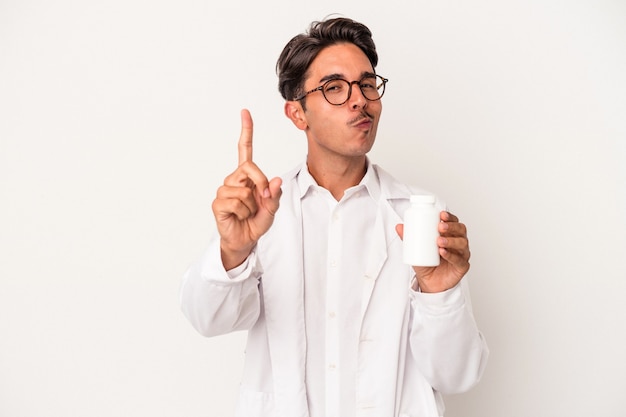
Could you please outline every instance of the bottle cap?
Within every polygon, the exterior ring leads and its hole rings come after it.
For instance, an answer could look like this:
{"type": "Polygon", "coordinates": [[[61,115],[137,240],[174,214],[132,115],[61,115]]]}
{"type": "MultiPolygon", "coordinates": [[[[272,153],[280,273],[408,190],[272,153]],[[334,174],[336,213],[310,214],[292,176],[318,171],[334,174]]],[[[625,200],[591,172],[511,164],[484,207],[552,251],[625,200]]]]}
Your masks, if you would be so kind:
{"type": "Polygon", "coordinates": [[[436,200],[434,195],[421,194],[419,195],[411,195],[410,198],[410,202],[412,203],[427,204],[434,204],[436,200]]]}

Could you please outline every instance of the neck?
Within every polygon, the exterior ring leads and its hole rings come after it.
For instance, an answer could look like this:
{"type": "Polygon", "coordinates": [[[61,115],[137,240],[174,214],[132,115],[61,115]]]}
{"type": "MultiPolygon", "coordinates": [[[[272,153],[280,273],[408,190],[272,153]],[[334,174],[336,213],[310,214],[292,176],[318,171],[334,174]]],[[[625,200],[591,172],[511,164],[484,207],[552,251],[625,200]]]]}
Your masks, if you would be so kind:
{"type": "Polygon", "coordinates": [[[311,158],[307,156],[307,163],[308,169],[311,175],[320,186],[328,190],[338,202],[341,199],[346,189],[358,185],[363,178],[366,172],[366,158],[363,156],[357,158],[343,159],[339,161],[327,159],[323,161],[317,161],[313,162],[311,158]]]}

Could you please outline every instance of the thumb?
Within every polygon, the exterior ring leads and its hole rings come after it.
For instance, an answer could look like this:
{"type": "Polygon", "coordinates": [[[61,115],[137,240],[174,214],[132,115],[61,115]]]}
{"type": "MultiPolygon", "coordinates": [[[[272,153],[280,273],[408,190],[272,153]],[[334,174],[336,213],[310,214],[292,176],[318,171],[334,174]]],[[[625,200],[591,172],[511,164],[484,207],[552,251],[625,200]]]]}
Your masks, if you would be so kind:
{"type": "Polygon", "coordinates": [[[268,186],[269,196],[264,197],[264,201],[266,208],[271,212],[269,213],[275,214],[278,209],[279,205],[279,201],[282,194],[281,186],[282,184],[282,179],[279,177],[275,177],[270,181],[268,186]]]}

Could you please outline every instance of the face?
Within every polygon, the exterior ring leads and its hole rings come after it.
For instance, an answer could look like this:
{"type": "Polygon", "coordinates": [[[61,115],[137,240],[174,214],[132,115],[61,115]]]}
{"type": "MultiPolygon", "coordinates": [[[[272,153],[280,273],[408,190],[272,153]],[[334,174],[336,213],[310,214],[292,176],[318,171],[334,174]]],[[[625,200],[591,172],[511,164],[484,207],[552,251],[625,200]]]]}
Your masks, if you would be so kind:
{"type": "MultiPolygon", "coordinates": [[[[298,102],[287,102],[286,113],[298,127],[306,132],[308,143],[308,163],[314,162],[320,158],[352,158],[363,159],[373,146],[382,109],[381,100],[370,101],[365,98],[356,84],[353,84],[350,99],[345,103],[338,106],[328,103],[320,90],[310,94],[306,97],[305,111],[298,102]]],[[[321,85],[329,79],[338,77],[350,81],[358,81],[366,74],[373,74],[374,70],[365,54],[356,45],[345,43],[329,46],[322,50],[310,65],[307,78],[304,85],[304,90],[309,91],[321,85]]]]}

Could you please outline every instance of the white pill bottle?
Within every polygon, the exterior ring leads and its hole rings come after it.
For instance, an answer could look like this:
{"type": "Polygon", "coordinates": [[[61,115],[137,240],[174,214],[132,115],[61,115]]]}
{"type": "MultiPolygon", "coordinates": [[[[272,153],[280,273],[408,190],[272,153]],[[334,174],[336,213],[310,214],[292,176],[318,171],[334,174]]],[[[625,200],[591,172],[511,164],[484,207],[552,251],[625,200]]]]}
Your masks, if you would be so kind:
{"type": "Polygon", "coordinates": [[[405,211],[404,218],[403,249],[403,259],[404,263],[414,266],[437,266],[440,262],[440,258],[437,240],[439,236],[438,227],[440,220],[440,216],[439,212],[435,206],[435,196],[431,195],[411,195],[410,200],[411,206],[405,211]]]}

